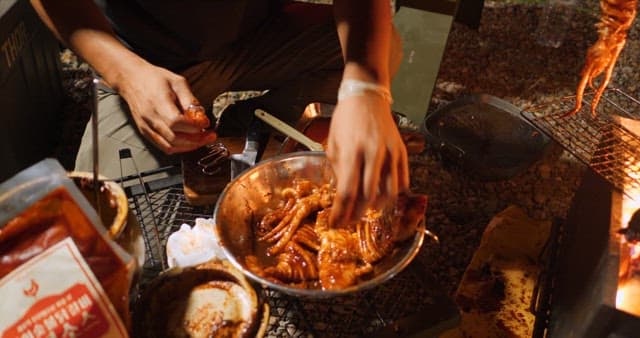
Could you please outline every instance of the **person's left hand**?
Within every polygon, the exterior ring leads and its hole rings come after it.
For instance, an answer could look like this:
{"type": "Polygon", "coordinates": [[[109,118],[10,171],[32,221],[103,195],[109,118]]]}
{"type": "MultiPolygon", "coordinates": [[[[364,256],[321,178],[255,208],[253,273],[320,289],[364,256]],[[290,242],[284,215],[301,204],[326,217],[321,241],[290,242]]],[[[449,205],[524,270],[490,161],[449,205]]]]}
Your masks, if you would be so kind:
{"type": "Polygon", "coordinates": [[[331,224],[339,224],[359,218],[368,207],[379,207],[395,202],[398,192],[409,190],[409,180],[408,157],[406,149],[391,113],[389,103],[378,94],[366,92],[361,95],[348,97],[339,101],[333,113],[329,134],[327,154],[336,176],[336,194],[331,213],[331,224]]]}

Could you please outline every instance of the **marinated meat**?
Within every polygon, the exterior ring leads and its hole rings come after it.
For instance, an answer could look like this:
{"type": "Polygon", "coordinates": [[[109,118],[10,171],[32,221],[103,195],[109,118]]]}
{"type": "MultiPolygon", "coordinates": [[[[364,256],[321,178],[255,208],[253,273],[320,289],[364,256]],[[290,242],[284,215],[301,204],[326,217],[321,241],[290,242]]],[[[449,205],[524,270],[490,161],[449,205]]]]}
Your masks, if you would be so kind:
{"type": "Polygon", "coordinates": [[[321,245],[318,254],[318,261],[320,282],[323,289],[341,289],[356,284],[358,277],[365,273],[370,271],[370,265],[362,263],[361,252],[358,246],[359,239],[357,235],[345,229],[330,229],[321,233],[321,245]]]}
{"type": "Polygon", "coordinates": [[[280,207],[270,211],[255,224],[255,231],[258,235],[258,247],[265,248],[265,255],[275,257],[275,262],[260,262],[257,256],[247,257],[246,262],[250,270],[259,275],[278,282],[300,285],[316,285],[318,281],[322,289],[341,289],[354,285],[367,274],[373,270],[373,265],[391,253],[399,243],[411,238],[424,218],[427,200],[426,196],[418,194],[402,194],[393,208],[387,211],[368,209],[360,220],[334,228],[330,228],[328,220],[335,190],[327,184],[317,186],[306,180],[295,180],[291,188],[283,189],[279,196],[281,200],[280,207]]]}
{"type": "Polygon", "coordinates": [[[581,73],[581,79],[578,85],[577,90],[575,108],[564,115],[570,116],[579,112],[582,106],[582,99],[587,85],[594,89],[594,80],[605,72],[592,100],[591,107],[591,112],[594,117],[596,114],[596,108],[603,93],[610,81],[612,76],[614,67],[620,54],[626,43],[627,33],[633,22],[637,11],[637,0],[600,0],[601,15],[599,21],[596,25],[598,33],[598,40],[587,50],[586,60],[581,73]]]}
{"type": "Polygon", "coordinates": [[[303,248],[295,242],[292,241],[287,243],[283,253],[279,254],[277,257],[277,264],[264,270],[265,274],[276,278],[280,280],[284,280],[292,282],[297,282],[316,279],[318,278],[318,270],[315,263],[317,255],[303,248]]]}
{"type": "Polygon", "coordinates": [[[368,209],[361,221],[356,223],[356,238],[358,242],[360,255],[363,261],[367,263],[374,263],[390,253],[394,246],[393,237],[393,226],[390,222],[386,222],[381,211],[368,209]]]}

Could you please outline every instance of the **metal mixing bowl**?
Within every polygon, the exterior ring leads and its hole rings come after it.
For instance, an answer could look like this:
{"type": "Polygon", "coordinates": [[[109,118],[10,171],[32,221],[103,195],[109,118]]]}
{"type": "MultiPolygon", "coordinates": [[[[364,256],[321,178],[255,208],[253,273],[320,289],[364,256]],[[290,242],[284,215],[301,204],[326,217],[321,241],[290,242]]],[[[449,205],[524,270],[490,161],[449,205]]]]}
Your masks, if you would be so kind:
{"type": "Polygon", "coordinates": [[[275,208],[278,202],[274,196],[279,196],[282,189],[292,186],[292,182],[298,178],[304,178],[318,184],[333,182],[333,173],[324,152],[296,152],[275,157],[262,162],[238,176],[224,189],[215,207],[213,216],[221,246],[230,262],[250,279],[262,285],[291,295],[317,298],[338,296],[364,290],[378,285],[392,278],[407,266],[417,254],[422,244],[425,234],[424,223],[420,225],[413,239],[405,242],[392,253],[376,264],[370,278],[350,287],[337,290],[310,289],[277,283],[260,277],[247,268],[244,261],[247,255],[253,254],[256,246],[253,229],[253,224],[263,217],[267,211],[275,208]]]}

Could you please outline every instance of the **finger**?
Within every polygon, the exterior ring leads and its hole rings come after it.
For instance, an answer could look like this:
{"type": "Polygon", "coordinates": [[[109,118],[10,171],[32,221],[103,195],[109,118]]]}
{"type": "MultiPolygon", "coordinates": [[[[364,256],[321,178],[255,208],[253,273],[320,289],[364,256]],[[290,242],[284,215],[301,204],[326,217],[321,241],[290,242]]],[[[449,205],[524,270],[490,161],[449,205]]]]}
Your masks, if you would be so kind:
{"type": "Polygon", "coordinates": [[[194,134],[175,132],[166,126],[160,119],[143,118],[140,127],[141,132],[145,137],[158,146],[164,153],[169,154],[191,151],[207,144],[213,143],[217,139],[217,135],[214,131],[202,132],[194,134]]]}
{"type": "Polygon", "coordinates": [[[383,166],[389,160],[385,161],[385,151],[383,147],[375,147],[374,153],[366,158],[365,159],[363,177],[361,184],[362,196],[355,201],[356,203],[352,217],[354,219],[360,218],[363,214],[367,207],[373,206],[376,198],[379,194],[379,190],[380,180],[382,172],[383,166]]]}
{"type": "Polygon", "coordinates": [[[165,153],[171,149],[171,140],[175,137],[174,133],[164,123],[161,118],[154,109],[154,107],[145,105],[140,110],[140,107],[131,107],[131,114],[136,123],[141,134],[148,140],[155,144],[165,153]]]}
{"type": "Polygon", "coordinates": [[[192,151],[197,149],[207,144],[213,143],[216,139],[216,134],[212,132],[208,132],[197,135],[191,134],[177,133],[174,142],[170,146],[164,153],[171,154],[182,153],[192,151]]]}
{"type": "Polygon", "coordinates": [[[143,118],[137,124],[139,130],[143,137],[154,144],[163,152],[169,154],[171,151],[171,144],[164,138],[159,134],[150,126],[147,123],[143,118]]]}
{"type": "Polygon", "coordinates": [[[346,161],[341,159],[337,164],[335,171],[337,179],[336,193],[332,208],[330,222],[331,226],[338,224],[343,224],[352,218],[355,201],[358,197],[358,192],[360,185],[360,173],[363,160],[362,156],[358,155],[352,160],[347,159],[346,161]]]}
{"type": "Polygon", "coordinates": [[[381,171],[380,192],[375,201],[375,207],[378,209],[382,209],[394,203],[398,190],[398,182],[397,173],[398,175],[397,157],[392,152],[384,163],[381,171]]]}
{"type": "Polygon", "coordinates": [[[175,138],[175,134],[173,130],[171,130],[162,117],[157,114],[144,114],[143,119],[145,123],[151,130],[154,135],[154,138],[160,137],[167,143],[170,145],[172,144],[175,138]]]}
{"type": "Polygon", "coordinates": [[[196,105],[200,105],[199,101],[193,94],[185,78],[181,76],[177,76],[176,78],[171,81],[171,85],[172,89],[176,96],[177,101],[183,112],[192,104],[196,105]]]}
{"type": "Polygon", "coordinates": [[[206,116],[204,109],[200,104],[198,100],[193,94],[185,78],[181,76],[176,76],[170,83],[171,88],[175,96],[175,100],[179,108],[178,114],[174,124],[172,125],[172,129],[178,132],[195,134],[210,126],[210,122],[206,116]],[[187,114],[187,112],[191,112],[193,106],[198,106],[199,109],[191,114],[187,114]]]}
{"type": "Polygon", "coordinates": [[[198,147],[215,142],[217,138],[217,134],[212,131],[205,131],[207,132],[202,132],[198,134],[176,133],[177,138],[174,144],[175,146],[198,147]]]}
{"type": "Polygon", "coordinates": [[[198,134],[202,133],[202,128],[195,126],[187,121],[184,117],[179,117],[176,121],[172,126],[172,129],[176,132],[178,132],[188,134],[198,134]]]}
{"type": "Polygon", "coordinates": [[[185,152],[192,151],[201,147],[205,145],[213,143],[216,139],[216,134],[212,132],[208,132],[204,133],[198,134],[193,134],[177,133],[176,138],[171,145],[170,153],[180,153],[185,152]]]}
{"type": "Polygon", "coordinates": [[[398,185],[398,192],[406,192],[410,190],[410,174],[408,157],[408,153],[406,149],[403,144],[400,153],[400,157],[397,163],[398,173],[397,171],[398,185]]]}

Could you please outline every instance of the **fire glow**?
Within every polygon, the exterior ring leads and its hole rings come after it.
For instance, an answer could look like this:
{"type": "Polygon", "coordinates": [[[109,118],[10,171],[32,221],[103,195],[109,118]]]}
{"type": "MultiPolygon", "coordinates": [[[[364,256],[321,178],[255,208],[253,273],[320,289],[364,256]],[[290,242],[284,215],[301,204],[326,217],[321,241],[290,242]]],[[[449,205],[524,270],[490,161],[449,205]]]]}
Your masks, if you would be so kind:
{"type": "MultiPolygon", "coordinates": [[[[621,262],[622,269],[618,281],[618,287],[616,295],[616,308],[636,316],[640,316],[640,243],[631,243],[626,240],[625,236],[620,236],[621,262]],[[625,258],[628,262],[622,262],[625,258]]],[[[635,211],[640,209],[640,202],[625,196],[622,202],[622,223],[623,227],[628,226],[630,220],[635,211]]]]}

